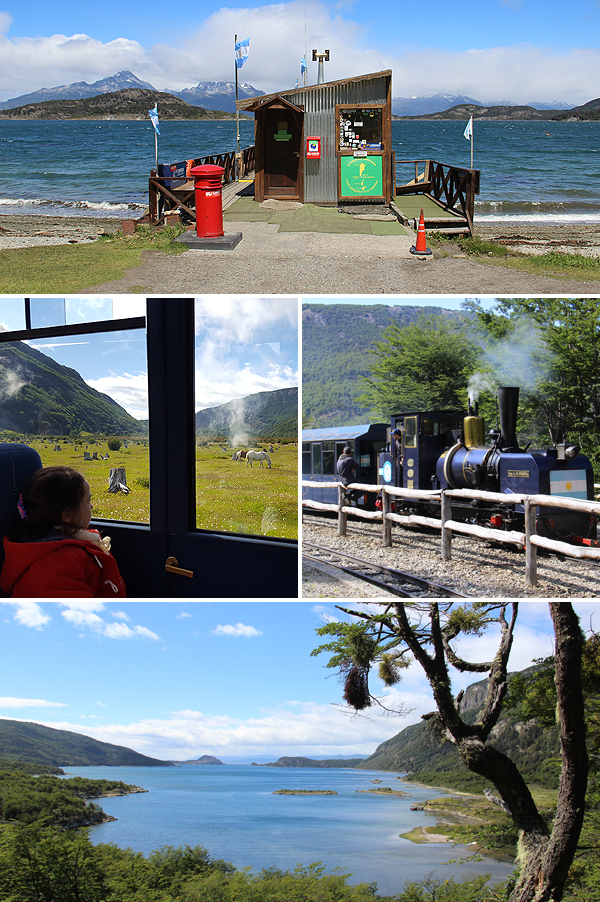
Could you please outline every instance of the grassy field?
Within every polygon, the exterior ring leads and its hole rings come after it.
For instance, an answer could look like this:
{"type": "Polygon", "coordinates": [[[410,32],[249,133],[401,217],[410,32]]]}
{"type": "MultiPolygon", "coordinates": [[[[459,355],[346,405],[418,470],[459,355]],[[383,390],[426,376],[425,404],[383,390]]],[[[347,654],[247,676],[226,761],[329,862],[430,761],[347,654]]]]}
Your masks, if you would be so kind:
{"type": "MultiPolygon", "coordinates": [[[[215,441],[198,444],[196,450],[196,524],[198,528],[258,535],[298,538],[298,443],[275,443],[271,469],[254,464],[250,469],[244,462],[231,462],[232,450],[223,451],[222,443],[215,441]]],[[[149,450],[147,441],[138,438],[126,439],[127,444],[118,451],[109,451],[106,440],[94,442],[59,442],[60,450],[54,450],[57,442],[36,438],[30,443],[39,453],[44,466],[66,465],[80,471],[90,483],[94,517],[148,523],[150,516],[149,491],[149,450]],[[111,494],[108,490],[110,468],[125,467],[129,494],[111,494]],[[91,456],[96,452],[99,459],[89,461],[82,459],[86,450],[91,456]],[[108,453],[109,460],[100,459],[108,453]]]]}

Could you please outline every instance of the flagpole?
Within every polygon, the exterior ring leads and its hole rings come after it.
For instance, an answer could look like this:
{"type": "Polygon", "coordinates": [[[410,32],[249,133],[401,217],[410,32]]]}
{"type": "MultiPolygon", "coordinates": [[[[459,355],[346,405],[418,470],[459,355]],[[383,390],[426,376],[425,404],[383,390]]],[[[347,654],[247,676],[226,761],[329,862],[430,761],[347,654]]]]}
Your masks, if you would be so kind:
{"type": "MultiPolygon", "coordinates": [[[[157,173],[158,171],[158,135],[155,127],[154,131],[155,135],[155,166],[157,173]]],[[[157,109],[157,101],[155,104],[155,108],[157,109]]]]}
{"type": "Polygon", "coordinates": [[[237,106],[238,96],[238,69],[237,60],[235,54],[235,44],[237,44],[237,33],[234,37],[234,54],[235,76],[235,84],[236,106],[236,119],[237,141],[237,153],[239,159],[240,147],[239,117],[239,111],[237,106]]]}
{"type": "Polygon", "coordinates": [[[471,137],[470,135],[471,141],[470,140],[471,146],[471,171],[474,167],[474,152],[473,148],[474,134],[473,123],[471,123],[471,137]]]}

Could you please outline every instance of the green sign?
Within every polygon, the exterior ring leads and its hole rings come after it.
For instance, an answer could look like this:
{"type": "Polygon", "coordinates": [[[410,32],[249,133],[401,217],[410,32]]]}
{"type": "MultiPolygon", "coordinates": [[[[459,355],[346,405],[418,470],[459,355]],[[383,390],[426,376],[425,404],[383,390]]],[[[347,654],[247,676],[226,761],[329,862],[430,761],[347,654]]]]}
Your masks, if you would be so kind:
{"type": "Polygon", "coordinates": [[[370,156],[344,156],[340,157],[341,173],[341,197],[358,196],[383,196],[383,159],[382,155],[370,156]]]}

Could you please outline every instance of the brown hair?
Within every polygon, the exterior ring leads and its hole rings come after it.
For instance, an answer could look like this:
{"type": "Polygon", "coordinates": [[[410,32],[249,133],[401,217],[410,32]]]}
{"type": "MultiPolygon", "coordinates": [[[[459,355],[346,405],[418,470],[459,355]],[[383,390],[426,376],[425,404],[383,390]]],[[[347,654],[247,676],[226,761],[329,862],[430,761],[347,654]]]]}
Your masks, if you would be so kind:
{"type": "Polygon", "coordinates": [[[74,535],[78,527],[63,520],[63,512],[77,510],[85,494],[85,478],[80,472],[65,466],[56,466],[40,469],[31,477],[22,494],[25,517],[18,523],[17,538],[21,541],[33,541],[44,537],[58,527],[66,534],[74,535]]]}

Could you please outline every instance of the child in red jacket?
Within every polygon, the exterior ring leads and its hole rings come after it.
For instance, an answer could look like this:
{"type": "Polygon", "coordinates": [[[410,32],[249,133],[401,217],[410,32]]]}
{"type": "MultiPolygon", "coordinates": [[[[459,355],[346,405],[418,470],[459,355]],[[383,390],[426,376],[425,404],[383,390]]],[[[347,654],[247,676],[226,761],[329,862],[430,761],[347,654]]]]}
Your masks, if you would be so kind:
{"type": "Polygon", "coordinates": [[[110,537],[102,538],[97,531],[88,529],[92,510],[90,485],[82,474],[68,467],[59,466],[40,469],[32,476],[18,502],[19,523],[10,535],[4,539],[5,559],[0,580],[1,589],[11,597],[126,597],[125,585],[110,551],[110,537]]]}

